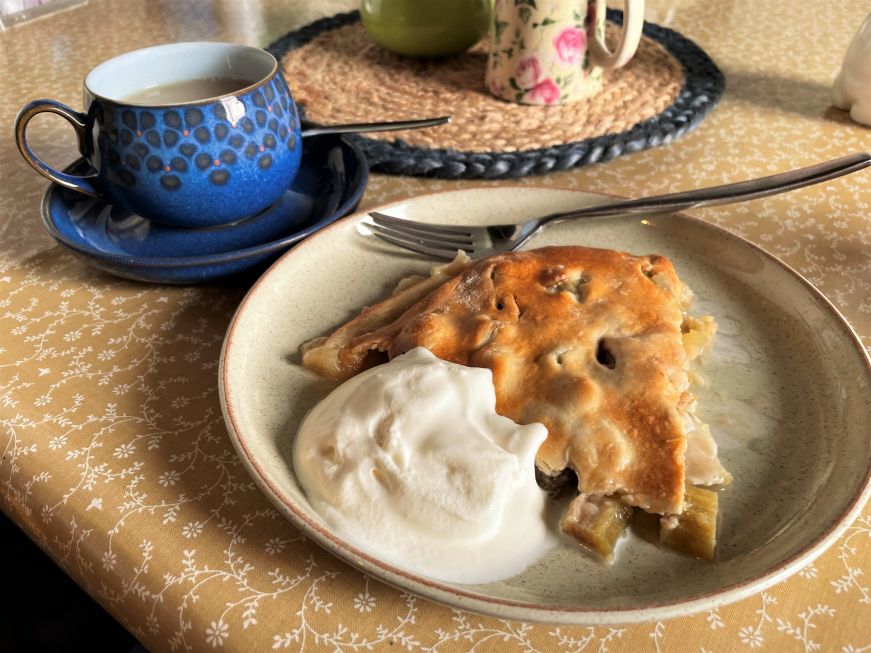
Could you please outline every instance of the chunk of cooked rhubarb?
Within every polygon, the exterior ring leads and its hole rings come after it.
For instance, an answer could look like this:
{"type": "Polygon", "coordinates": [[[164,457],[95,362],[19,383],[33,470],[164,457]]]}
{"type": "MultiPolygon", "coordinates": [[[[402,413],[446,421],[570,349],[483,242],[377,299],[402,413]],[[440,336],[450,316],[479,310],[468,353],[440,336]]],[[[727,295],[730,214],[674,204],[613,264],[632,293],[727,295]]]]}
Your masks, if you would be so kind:
{"type": "Polygon", "coordinates": [[[718,495],[715,491],[688,485],[685,492],[685,506],[680,515],[664,515],[660,521],[660,541],[663,546],[704,560],[713,561],[715,557],[718,502],[718,495]]]}
{"type": "Polygon", "coordinates": [[[571,502],[561,521],[562,530],[573,537],[581,544],[595,552],[607,561],[612,560],[616,543],[625,530],[631,519],[633,509],[615,498],[580,494],[571,502]]]}

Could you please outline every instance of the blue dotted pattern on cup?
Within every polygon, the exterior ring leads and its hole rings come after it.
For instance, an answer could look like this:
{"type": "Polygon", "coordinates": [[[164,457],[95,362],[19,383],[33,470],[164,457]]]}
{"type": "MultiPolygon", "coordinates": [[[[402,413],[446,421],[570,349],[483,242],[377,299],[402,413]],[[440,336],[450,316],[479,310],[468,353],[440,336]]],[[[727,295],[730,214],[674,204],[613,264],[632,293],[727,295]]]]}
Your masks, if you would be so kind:
{"type": "Polygon", "coordinates": [[[225,224],[256,214],[272,204],[284,193],[298,171],[302,148],[299,119],[287,84],[280,74],[276,74],[249,92],[201,104],[172,107],[138,108],[100,101],[98,121],[101,127],[98,139],[99,154],[105,162],[101,179],[116,199],[124,198],[124,207],[135,213],[149,214],[148,206],[161,206],[160,215],[151,218],[170,225],[195,227],[225,224]],[[191,199],[201,206],[205,197],[211,198],[205,211],[192,212],[191,199]],[[258,188],[269,188],[275,191],[250,193],[255,181],[258,188]],[[122,186],[124,194],[111,192],[112,185],[122,186]]]}

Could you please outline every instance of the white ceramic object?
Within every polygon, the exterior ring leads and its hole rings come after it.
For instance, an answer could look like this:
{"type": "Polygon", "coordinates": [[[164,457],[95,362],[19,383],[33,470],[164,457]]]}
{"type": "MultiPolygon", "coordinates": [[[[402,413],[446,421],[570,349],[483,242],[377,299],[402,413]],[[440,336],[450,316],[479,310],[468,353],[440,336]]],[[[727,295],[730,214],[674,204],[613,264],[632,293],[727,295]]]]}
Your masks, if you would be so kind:
{"type": "MultiPolygon", "coordinates": [[[[298,347],[303,341],[325,334],[391,291],[397,281],[411,273],[426,273],[432,262],[358,234],[361,214],[331,225],[288,252],[254,285],[238,309],[225,338],[219,377],[221,401],[230,435],[244,463],[267,497],[308,537],[359,570],[397,586],[456,607],[508,618],[578,624],[611,624],[670,618],[713,608],[744,598],[790,576],[831,546],[858,515],[871,490],[871,364],[856,335],[829,302],[802,277],[763,250],[709,223],[679,215],[568,223],[552,226],[529,245],[574,244],[668,255],[697,296],[696,314],[714,314],[720,326],[715,348],[703,369],[709,385],[699,391],[700,413],[717,436],[722,460],[736,480],[720,495],[721,515],[719,561],[708,563],[681,556],[628,535],[621,544],[615,564],[606,567],[567,542],[514,578],[482,585],[441,583],[389,564],[341,539],[311,508],[295,477],[291,455],[295,429],[306,412],[335,385],[301,368],[298,347]]],[[[422,220],[493,224],[594,203],[602,198],[577,191],[500,187],[454,191],[420,197],[383,207],[385,213],[422,220]]]]}
{"type": "Polygon", "coordinates": [[[838,108],[850,111],[851,118],[857,122],[871,126],[871,13],[865,19],[848,47],[842,67],[834,82],[832,96],[833,102],[838,108]]]}

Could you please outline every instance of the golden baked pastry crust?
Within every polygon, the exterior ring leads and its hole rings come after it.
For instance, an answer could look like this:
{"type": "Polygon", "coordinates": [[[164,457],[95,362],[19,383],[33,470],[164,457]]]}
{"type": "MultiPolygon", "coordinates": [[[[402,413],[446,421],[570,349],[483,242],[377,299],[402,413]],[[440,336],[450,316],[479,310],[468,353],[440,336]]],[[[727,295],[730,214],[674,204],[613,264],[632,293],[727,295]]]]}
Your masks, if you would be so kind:
{"type": "Polygon", "coordinates": [[[624,502],[657,513],[681,513],[684,495],[686,438],[681,407],[690,403],[681,325],[691,294],[678,278],[669,260],[660,256],[635,256],[616,251],[578,247],[552,247],[500,255],[474,262],[458,261],[433,277],[405,289],[368,309],[328,338],[320,338],[303,346],[305,366],[335,379],[346,379],[371,365],[421,345],[443,360],[492,369],[499,413],[520,423],[543,422],[550,434],[537,455],[536,464],[546,474],[557,474],[568,465],[577,472],[580,492],[592,495],[620,495],[624,502]]]}

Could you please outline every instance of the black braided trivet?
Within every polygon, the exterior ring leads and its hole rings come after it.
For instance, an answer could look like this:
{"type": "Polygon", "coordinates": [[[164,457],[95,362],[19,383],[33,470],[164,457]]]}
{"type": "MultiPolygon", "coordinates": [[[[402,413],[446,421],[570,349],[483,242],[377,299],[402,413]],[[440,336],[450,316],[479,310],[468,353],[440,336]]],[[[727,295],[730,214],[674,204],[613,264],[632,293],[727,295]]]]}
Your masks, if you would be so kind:
{"type": "MultiPolygon", "coordinates": [[[[621,154],[635,152],[668,143],[695,128],[720,99],[725,85],[723,74],[705,52],[694,43],[677,32],[654,24],[644,23],[643,34],[661,44],[684,68],[685,82],[674,103],[655,117],[641,122],[625,132],[604,135],[558,146],[514,152],[469,152],[412,146],[400,139],[390,141],[354,136],[366,154],[372,169],[386,173],[443,178],[480,178],[489,179],[514,178],[557,171],[613,159],[621,154]]],[[[307,44],[319,34],[360,20],[359,11],[353,11],[321,19],[279,38],[266,49],[280,60],[288,52],[307,44]]],[[[618,25],[622,24],[623,14],[618,10],[608,9],[607,18],[618,25]]]]}

